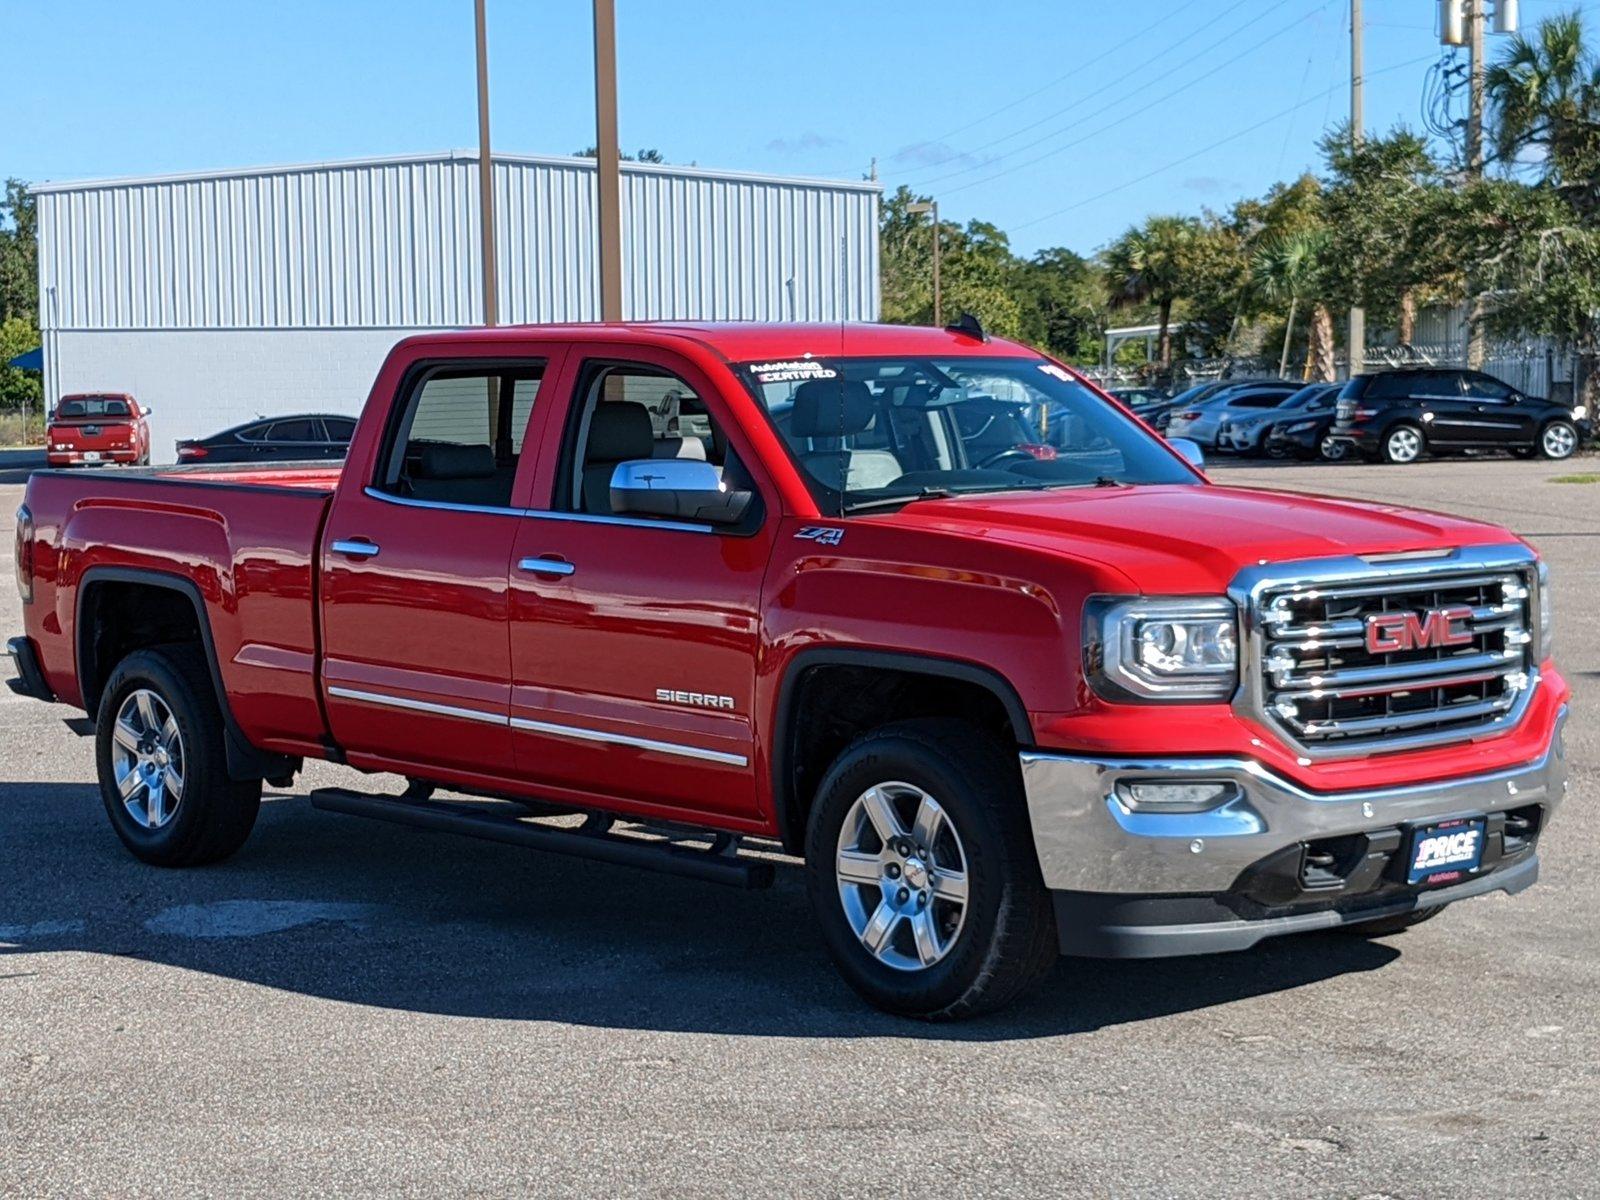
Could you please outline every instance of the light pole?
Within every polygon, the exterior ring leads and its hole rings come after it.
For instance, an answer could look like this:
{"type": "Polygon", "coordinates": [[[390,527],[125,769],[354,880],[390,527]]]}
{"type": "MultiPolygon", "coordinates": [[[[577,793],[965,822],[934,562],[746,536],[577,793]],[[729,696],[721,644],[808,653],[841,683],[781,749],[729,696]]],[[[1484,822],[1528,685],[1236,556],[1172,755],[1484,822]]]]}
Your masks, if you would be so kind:
{"type": "Polygon", "coordinates": [[[481,243],[481,269],[483,288],[483,324],[491,327],[497,325],[497,283],[493,186],[493,173],[490,144],[488,72],[485,0],[475,0],[478,117],[480,150],[479,169],[481,243]]]}
{"type": "MultiPolygon", "coordinates": [[[[1359,151],[1363,141],[1364,38],[1362,0],[1351,0],[1350,9],[1351,42],[1350,47],[1351,73],[1350,84],[1352,149],[1359,151]]],[[[1348,374],[1352,378],[1364,372],[1366,332],[1364,307],[1358,304],[1351,307],[1349,314],[1349,354],[1348,374]]],[[[1285,363],[1288,343],[1286,334],[1285,349],[1285,363]]]]}
{"type": "Polygon", "coordinates": [[[933,235],[932,264],[933,316],[935,326],[942,326],[941,259],[941,241],[937,201],[929,202],[914,202],[907,205],[907,212],[912,215],[931,214],[933,235]]]}
{"type": "Polygon", "coordinates": [[[620,166],[618,139],[617,89],[614,0],[594,0],[594,23],[599,264],[601,320],[609,322],[622,321],[620,166]]]}

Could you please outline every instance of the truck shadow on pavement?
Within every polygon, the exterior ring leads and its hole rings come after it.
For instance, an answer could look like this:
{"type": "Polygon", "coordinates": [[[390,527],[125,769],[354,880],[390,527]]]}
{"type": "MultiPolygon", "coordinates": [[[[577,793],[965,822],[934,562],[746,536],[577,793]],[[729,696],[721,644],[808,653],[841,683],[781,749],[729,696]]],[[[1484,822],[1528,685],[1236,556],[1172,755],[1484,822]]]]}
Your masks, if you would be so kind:
{"type": "Polygon", "coordinates": [[[867,1007],[835,976],[812,924],[799,871],[783,871],[769,892],[733,893],[712,885],[438,835],[421,834],[312,810],[303,796],[268,793],[253,838],[233,860],[210,868],[168,872],[133,861],[112,835],[92,784],[0,783],[0,986],[11,973],[49,972],[49,955],[68,951],[128,957],[325,999],[422,1013],[653,1030],[790,1037],[898,1037],[983,1042],[1063,1035],[1207,1008],[1382,967],[1400,956],[1388,945],[1337,935],[1301,936],[1235,955],[1147,962],[1061,961],[1043,988],[997,1016],[950,1026],[896,1020],[867,1007]],[[28,954],[27,969],[6,961],[28,954]]]}

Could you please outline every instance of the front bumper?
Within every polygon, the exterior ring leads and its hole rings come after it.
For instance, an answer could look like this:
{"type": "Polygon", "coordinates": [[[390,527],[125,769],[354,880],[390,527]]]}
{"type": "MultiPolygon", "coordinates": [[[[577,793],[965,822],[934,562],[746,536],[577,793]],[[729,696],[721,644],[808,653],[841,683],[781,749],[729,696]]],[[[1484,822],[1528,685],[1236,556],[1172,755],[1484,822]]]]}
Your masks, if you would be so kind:
{"type": "Polygon", "coordinates": [[[1359,922],[1495,890],[1518,891],[1537,877],[1536,840],[1567,789],[1562,706],[1548,748],[1538,760],[1496,772],[1404,787],[1334,793],[1308,792],[1250,759],[1091,759],[1036,752],[1022,754],[1022,771],[1033,834],[1045,883],[1056,895],[1063,952],[1100,956],[1149,957],[1242,949],[1270,936],[1359,922]],[[1415,825],[1471,814],[1490,817],[1482,867],[1457,883],[1435,888],[1407,887],[1403,870],[1408,830],[1415,825]],[[1225,804],[1197,813],[1135,811],[1125,802],[1122,786],[1133,781],[1226,782],[1235,793],[1225,804]],[[1332,858],[1335,870],[1307,866],[1332,858]]]}

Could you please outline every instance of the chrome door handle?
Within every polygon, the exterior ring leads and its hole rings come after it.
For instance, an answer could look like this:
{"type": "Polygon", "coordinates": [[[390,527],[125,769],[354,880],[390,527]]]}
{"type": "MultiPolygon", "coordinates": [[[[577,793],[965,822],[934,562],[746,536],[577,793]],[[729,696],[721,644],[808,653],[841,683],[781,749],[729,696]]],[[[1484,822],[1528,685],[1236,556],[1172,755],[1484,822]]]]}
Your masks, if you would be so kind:
{"type": "Polygon", "coordinates": [[[531,573],[559,576],[571,576],[575,571],[577,566],[565,560],[534,557],[520,559],[518,566],[520,570],[531,573]]]}
{"type": "Polygon", "coordinates": [[[369,558],[378,554],[381,549],[378,545],[367,541],[351,540],[336,540],[331,545],[332,552],[356,558],[369,558]]]}

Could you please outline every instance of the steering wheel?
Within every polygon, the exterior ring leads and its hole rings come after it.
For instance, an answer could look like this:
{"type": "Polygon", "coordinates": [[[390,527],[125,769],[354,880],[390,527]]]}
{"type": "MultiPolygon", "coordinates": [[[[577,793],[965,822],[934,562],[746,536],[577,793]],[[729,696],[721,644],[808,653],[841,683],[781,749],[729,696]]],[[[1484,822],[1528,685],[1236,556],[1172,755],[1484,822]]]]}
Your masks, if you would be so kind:
{"type": "Polygon", "coordinates": [[[980,469],[989,468],[1011,460],[1019,460],[1025,462],[1035,461],[1035,456],[1017,448],[1006,448],[975,464],[980,469]]]}

